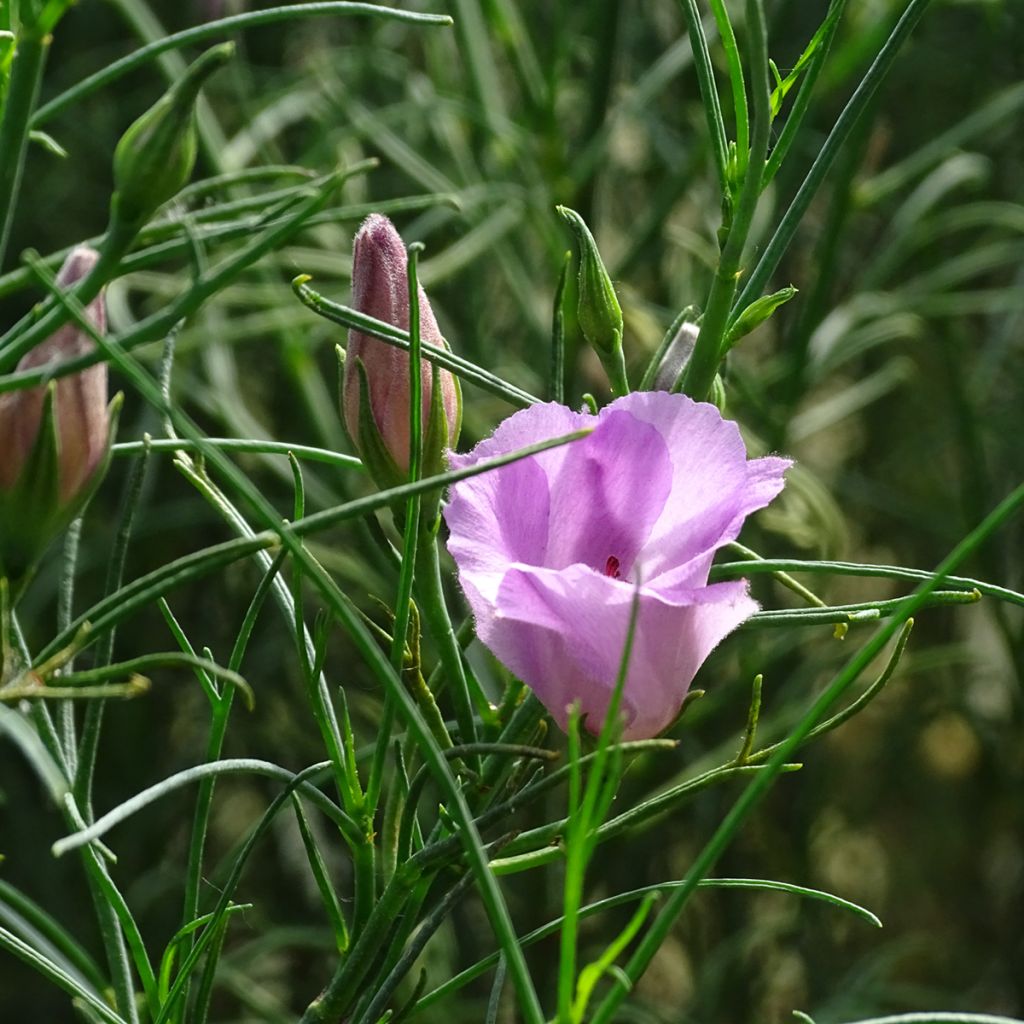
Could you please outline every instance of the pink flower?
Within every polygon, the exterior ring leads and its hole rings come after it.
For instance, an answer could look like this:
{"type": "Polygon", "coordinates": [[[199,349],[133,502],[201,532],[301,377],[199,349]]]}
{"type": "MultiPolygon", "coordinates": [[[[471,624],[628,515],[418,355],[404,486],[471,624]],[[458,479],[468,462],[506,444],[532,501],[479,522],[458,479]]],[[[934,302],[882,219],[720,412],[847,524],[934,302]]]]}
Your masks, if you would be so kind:
{"type": "MultiPolygon", "coordinates": [[[[403,482],[410,466],[410,391],[409,356],[405,351],[352,329],[347,346],[342,391],[343,416],[350,437],[382,487],[403,482]],[[366,437],[358,362],[364,367],[372,422],[379,437],[366,437]],[[381,441],[383,445],[382,459],[375,460],[381,441]]],[[[410,319],[406,250],[401,238],[388,217],[372,213],[364,222],[355,238],[353,256],[353,304],[358,311],[408,331],[410,319]]],[[[432,381],[431,364],[423,359],[422,367],[424,451],[436,448],[439,464],[442,450],[456,443],[461,422],[461,398],[458,385],[450,371],[442,371],[438,374],[448,435],[432,445],[428,434],[432,381]]],[[[422,342],[447,348],[424,290],[419,288],[420,333],[422,342]]],[[[440,471],[441,466],[432,466],[428,453],[426,469],[440,471]]]]}
{"type": "Polygon", "coordinates": [[[769,503],[781,490],[790,460],[774,457],[748,460],[738,428],[711,405],[678,394],[651,392],[622,396],[593,417],[555,404],[537,405],[514,414],[469,454],[450,456],[455,469],[590,425],[594,432],[586,438],[455,484],[444,513],[451,532],[448,547],[458,566],[460,582],[473,611],[479,638],[508,668],[531,687],[563,729],[570,703],[578,700],[591,730],[600,729],[619,670],[635,592],[639,590],[637,627],[623,695],[624,735],[628,738],[652,737],[673,723],[697,670],[718,643],[759,608],[742,581],[707,584],[715,549],[737,536],[747,515],[769,503]]]}
{"type": "MultiPolygon", "coordinates": [[[[107,364],[98,363],[79,372],[59,378],[47,385],[0,394],[0,574],[23,579],[55,535],[79,512],[99,482],[110,456],[111,410],[107,403],[107,364]]],[[[74,323],[65,325],[23,357],[16,368],[22,371],[64,362],[94,351],[94,342],[74,323]]],[[[98,254],[88,247],[78,247],[68,255],[56,281],[64,289],[86,276],[97,262],[98,254]]],[[[86,316],[97,332],[105,331],[105,308],[100,295],[86,307],[86,316]]]]}
{"type": "MultiPolygon", "coordinates": [[[[107,402],[107,365],[98,363],[80,372],[57,379],[54,401],[58,456],[59,497],[62,502],[70,501],[84,488],[105,456],[108,447],[109,417],[107,402]]],[[[39,387],[0,394],[0,490],[12,489],[28,463],[41,427],[46,388],[39,387]]],[[[92,351],[95,346],[91,339],[74,324],[67,324],[22,358],[16,369],[22,371],[69,360],[92,351]]],[[[98,255],[93,249],[82,246],[71,251],[57,275],[57,284],[65,289],[85,277],[97,262],[98,255]]],[[[86,314],[98,333],[105,332],[105,309],[102,297],[98,297],[87,307],[86,314]]]]}

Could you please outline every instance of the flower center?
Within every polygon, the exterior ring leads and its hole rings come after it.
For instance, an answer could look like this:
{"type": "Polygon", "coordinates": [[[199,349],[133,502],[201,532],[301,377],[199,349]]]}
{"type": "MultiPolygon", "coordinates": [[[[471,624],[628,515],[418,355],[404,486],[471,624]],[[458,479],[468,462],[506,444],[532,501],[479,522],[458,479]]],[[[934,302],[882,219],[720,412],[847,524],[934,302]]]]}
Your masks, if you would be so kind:
{"type": "Polygon", "coordinates": [[[616,579],[620,578],[620,564],[619,559],[613,555],[608,557],[606,563],[604,571],[604,575],[616,579]]]}

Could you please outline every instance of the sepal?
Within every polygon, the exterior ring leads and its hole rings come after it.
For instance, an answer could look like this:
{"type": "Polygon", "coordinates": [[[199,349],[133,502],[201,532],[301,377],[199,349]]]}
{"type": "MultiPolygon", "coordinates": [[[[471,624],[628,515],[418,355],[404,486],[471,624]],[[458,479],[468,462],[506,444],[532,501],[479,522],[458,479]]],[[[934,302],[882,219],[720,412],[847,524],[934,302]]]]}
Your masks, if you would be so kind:
{"type": "Polygon", "coordinates": [[[407,481],[407,476],[403,474],[389,452],[375,420],[371,402],[369,377],[363,360],[357,357],[352,362],[357,378],[359,398],[358,417],[358,436],[351,439],[367,471],[379,488],[383,490],[398,486],[407,481]]]}

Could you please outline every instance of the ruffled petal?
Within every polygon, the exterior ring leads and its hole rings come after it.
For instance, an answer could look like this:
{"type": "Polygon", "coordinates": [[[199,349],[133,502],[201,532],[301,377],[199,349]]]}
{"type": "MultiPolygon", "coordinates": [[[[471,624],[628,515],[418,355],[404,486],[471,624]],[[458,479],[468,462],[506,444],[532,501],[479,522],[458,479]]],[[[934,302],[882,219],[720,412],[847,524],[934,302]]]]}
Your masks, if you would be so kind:
{"type": "MultiPolygon", "coordinates": [[[[568,706],[577,699],[592,731],[601,727],[619,670],[630,619],[634,587],[578,565],[560,571],[524,566],[510,568],[501,584],[497,604],[482,616],[477,608],[478,635],[492,652],[531,687],[561,727],[566,726],[568,706]]],[[[650,737],[664,730],[676,717],[697,669],[721,639],[758,608],[746,594],[746,583],[739,581],[665,595],[650,587],[641,587],[636,632],[623,696],[624,734],[627,738],[650,737]]]]}
{"type": "Polygon", "coordinates": [[[545,559],[519,559],[557,569],[581,562],[603,573],[612,557],[616,568],[626,577],[663,511],[672,487],[672,463],[666,443],[657,429],[624,411],[606,410],[601,413],[594,433],[570,447],[557,475],[551,478],[551,530],[545,559]]]}
{"type": "Polygon", "coordinates": [[[615,401],[607,409],[626,411],[657,429],[666,442],[673,464],[673,487],[659,519],[653,526],[641,563],[647,579],[653,583],[661,574],[671,572],[671,585],[704,583],[715,549],[737,536],[747,515],[767,504],[784,488],[784,473],[792,460],[775,457],[749,460],[737,424],[724,418],[710,403],[697,403],[683,395],[660,392],[636,392],[615,401]]]}
{"type": "MultiPolygon", "coordinates": [[[[463,481],[452,487],[444,515],[450,529],[449,551],[459,565],[463,588],[474,587],[493,601],[503,575],[512,563],[546,564],[551,513],[549,478],[558,473],[569,446],[562,446],[463,481]]],[[[551,402],[524,409],[501,423],[492,437],[479,443],[469,454],[449,454],[451,468],[464,468],[579,429],[593,419],[551,402]]]]}

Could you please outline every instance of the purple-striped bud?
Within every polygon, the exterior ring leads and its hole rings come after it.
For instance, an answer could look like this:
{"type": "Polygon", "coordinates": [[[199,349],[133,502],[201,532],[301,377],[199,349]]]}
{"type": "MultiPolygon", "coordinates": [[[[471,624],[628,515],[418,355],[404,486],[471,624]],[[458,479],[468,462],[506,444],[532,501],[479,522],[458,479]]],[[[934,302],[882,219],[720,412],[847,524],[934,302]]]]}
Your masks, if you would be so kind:
{"type": "MultiPolygon", "coordinates": [[[[407,352],[353,329],[349,335],[342,388],[342,409],[347,431],[379,485],[392,486],[405,480],[410,460],[410,368],[407,352]],[[368,396],[368,410],[363,396],[368,396]]],[[[355,236],[353,256],[353,305],[358,311],[407,331],[410,315],[406,249],[398,232],[386,216],[371,213],[355,236]]],[[[443,416],[431,417],[432,365],[422,360],[424,473],[439,472],[443,467],[443,451],[456,445],[461,425],[461,392],[456,378],[444,369],[437,373],[443,416]]],[[[447,348],[423,288],[419,289],[420,336],[423,343],[447,348]]]]}
{"type": "MultiPolygon", "coordinates": [[[[0,573],[20,574],[32,565],[53,536],[71,520],[95,486],[108,457],[112,415],[107,400],[107,364],[98,363],[75,374],[64,376],[46,385],[0,394],[0,573]]],[[[70,322],[23,357],[16,368],[23,371],[70,360],[94,351],[94,343],[84,331],[70,322]]],[[[69,254],[56,278],[59,286],[66,289],[86,276],[94,267],[99,255],[88,247],[78,247],[69,254]]],[[[86,307],[86,317],[98,333],[105,330],[105,309],[101,294],[86,307]]]]}

